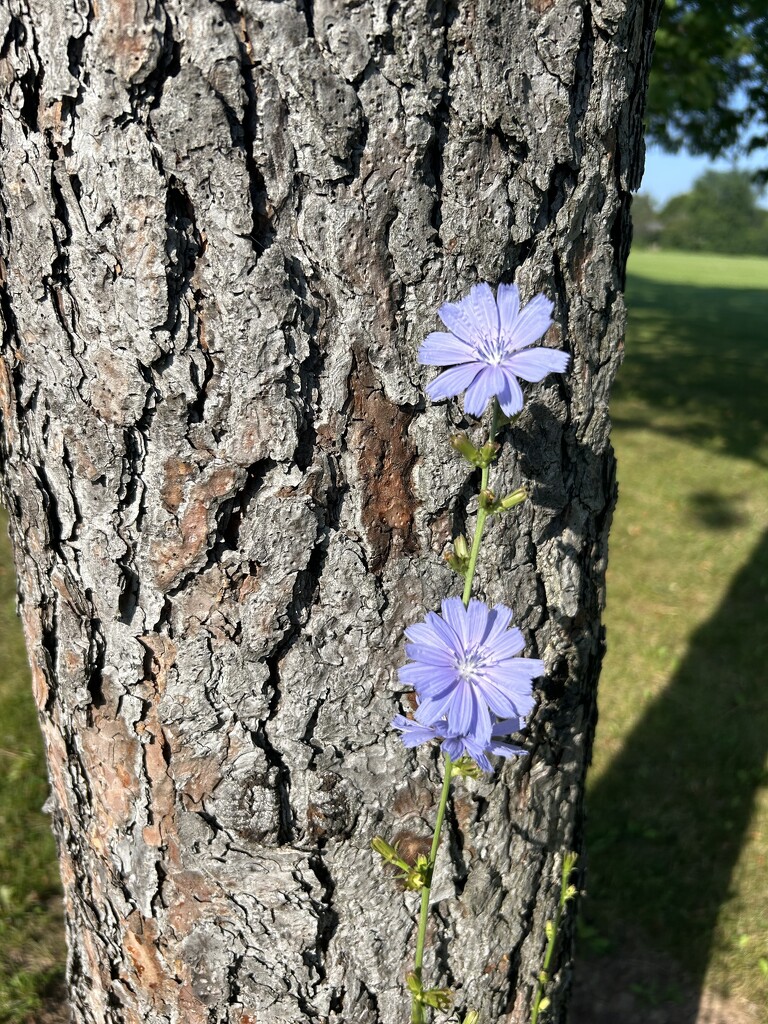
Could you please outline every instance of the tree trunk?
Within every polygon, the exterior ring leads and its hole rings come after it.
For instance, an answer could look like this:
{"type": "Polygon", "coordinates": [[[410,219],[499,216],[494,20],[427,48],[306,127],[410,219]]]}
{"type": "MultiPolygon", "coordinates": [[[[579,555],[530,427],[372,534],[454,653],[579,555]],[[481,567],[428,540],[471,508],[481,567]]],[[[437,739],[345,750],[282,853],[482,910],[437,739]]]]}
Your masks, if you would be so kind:
{"type": "MultiPolygon", "coordinates": [[[[65,896],[73,1018],[76,1024],[341,1022],[399,1024],[409,1018],[402,977],[415,940],[416,901],[379,870],[369,844],[376,832],[419,850],[432,829],[438,772],[434,751],[407,752],[388,724],[405,699],[397,680],[403,629],[459,586],[440,556],[470,514],[476,481],[447,444],[461,417],[458,403],[429,404],[415,355],[443,300],[459,299],[475,281],[518,281],[525,299],[542,290],[557,302],[551,342],[574,353],[571,375],[530,388],[525,411],[507,435],[501,471],[506,489],[531,482],[535,499],[491,528],[479,575],[480,594],[512,605],[533,655],[548,665],[529,739],[532,754],[485,781],[456,786],[435,894],[426,970],[490,1021],[526,1022],[559,887],[561,853],[580,847],[583,785],[594,727],[608,524],[616,490],[606,402],[622,349],[629,198],[642,164],[641,115],[657,2],[550,0],[299,0],[297,4],[256,0],[9,0],[0,10],[2,117],[2,464],[19,580],[19,598],[48,758],[65,896]]],[[[552,1020],[563,1021],[571,955],[566,934],[552,991],[552,1020]]]]}

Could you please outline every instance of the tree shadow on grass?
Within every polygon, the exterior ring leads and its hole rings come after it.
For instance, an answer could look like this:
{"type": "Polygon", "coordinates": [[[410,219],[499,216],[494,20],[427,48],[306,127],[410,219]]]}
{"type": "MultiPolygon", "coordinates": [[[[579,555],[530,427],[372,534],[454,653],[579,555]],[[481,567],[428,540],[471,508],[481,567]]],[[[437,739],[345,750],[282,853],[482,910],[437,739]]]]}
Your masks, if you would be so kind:
{"type": "MultiPolygon", "coordinates": [[[[737,575],[717,612],[692,635],[688,652],[668,687],[652,704],[588,798],[588,829],[590,916],[607,931],[621,921],[644,934],[651,949],[668,952],[681,964],[700,991],[708,966],[720,906],[728,896],[731,879],[751,817],[756,787],[765,784],[765,761],[768,750],[768,694],[765,687],[765,654],[768,649],[768,530],[737,575]]],[[[693,1024],[697,1017],[688,1000],[673,1011],[676,1024],[693,1024]]],[[[640,980],[627,976],[619,983],[626,988],[638,987],[640,980]]],[[[642,679],[631,682],[641,689],[642,679]]],[[[589,972],[588,960],[580,968],[589,972]]]]}
{"type": "Polygon", "coordinates": [[[631,327],[626,359],[619,373],[614,391],[614,425],[655,430],[768,466],[766,398],[768,391],[768,346],[765,327],[768,322],[768,289],[705,288],[687,284],[670,284],[628,274],[627,299],[631,327]]]}

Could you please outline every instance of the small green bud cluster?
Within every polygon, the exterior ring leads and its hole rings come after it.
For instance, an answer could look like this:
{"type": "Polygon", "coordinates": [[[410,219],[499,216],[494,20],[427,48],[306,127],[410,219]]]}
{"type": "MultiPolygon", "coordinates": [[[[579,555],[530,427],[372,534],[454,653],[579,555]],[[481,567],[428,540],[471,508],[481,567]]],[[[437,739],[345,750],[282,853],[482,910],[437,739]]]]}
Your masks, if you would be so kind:
{"type": "Polygon", "coordinates": [[[459,535],[454,539],[453,546],[453,551],[446,553],[445,559],[450,567],[461,576],[465,576],[469,568],[470,550],[467,540],[463,535],[459,535]]]}
{"type": "Polygon", "coordinates": [[[407,975],[406,982],[408,988],[416,1002],[443,1011],[450,1010],[453,1002],[453,996],[449,989],[441,988],[423,989],[421,982],[416,974],[412,972],[407,975]]]}
{"type": "Polygon", "coordinates": [[[469,755],[465,754],[452,764],[453,773],[464,778],[481,779],[484,774],[482,770],[469,755]]]}
{"type": "Polygon", "coordinates": [[[431,882],[432,867],[427,856],[422,854],[418,855],[415,864],[411,865],[400,857],[397,845],[388,844],[381,836],[375,836],[370,843],[372,847],[381,857],[384,862],[393,865],[399,869],[398,879],[407,891],[417,891],[429,886],[431,882]]]}
{"type": "Polygon", "coordinates": [[[494,514],[512,509],[526,500],[529,496],[527,491],[523,486],[503,498],[497,498],[494,491],[487,487],[479,493],[479,499],[480,507],[489,514],[494,514]]]}
{"type": "Polygon", "coordinates": [[[476,447],[464,432],[451,437],[451,446],[471,465],[481,468],[490,466],[497,456],[500,449],[499,443],[492,441],[488,441],[480,448],[476,447]]]}

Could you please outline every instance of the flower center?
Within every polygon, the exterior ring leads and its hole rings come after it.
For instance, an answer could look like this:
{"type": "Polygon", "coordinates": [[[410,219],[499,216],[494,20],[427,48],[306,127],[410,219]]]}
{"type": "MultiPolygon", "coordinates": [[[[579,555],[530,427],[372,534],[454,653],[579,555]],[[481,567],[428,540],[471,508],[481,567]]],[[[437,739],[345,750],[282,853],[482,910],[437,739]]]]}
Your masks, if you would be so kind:
{"type": "Polygon", "coordinates": [[[506,347],[505,342],[500,333],[493,335],[484,335],[480,341],[476,344],[477,352],[481,359],[490,365],[497,366],[501,364],[505,357],[506,351],[506,347]]]}
{"type": "Polygon", "coordinates": [[[483,665],[483,659],[477,651],[474,651],[466,654],[456,660],[456,671],[459,677],[465,681],[471,681],[477,674],[483,665]]]}

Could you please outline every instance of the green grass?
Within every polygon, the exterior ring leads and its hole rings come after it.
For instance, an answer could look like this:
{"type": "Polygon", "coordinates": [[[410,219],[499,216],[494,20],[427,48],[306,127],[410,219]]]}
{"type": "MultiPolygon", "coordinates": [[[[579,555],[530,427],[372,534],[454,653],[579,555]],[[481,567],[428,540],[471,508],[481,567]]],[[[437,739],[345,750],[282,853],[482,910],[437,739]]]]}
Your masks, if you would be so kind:
{"type": "Polygon", "coordinates": [[[631,257],[627,293],[630,316],[625,356],[612,403],[620,494],[610,542],[607,613],[608,649],[600,689],[600,721],[589,787],[589,927],[620,942],[623,925],[640,930],[656,948],[673,954],[696,981],[755,1003],[768,1013],[768,773],[765,768],[768,751],[768,472],[768,260],[673,253],[639,252],[631,257]]]}
{"type": "Polygon", "coordinates": [[[5,515],[0,511],[0,769],[0,1024],[16,1024],[39,1021],[39,1013],[46,997],[60,990],[64,950],[63,927],[58,897],[60,887],[49,820],[40,810],[48,793],[41,739],[31,694],[29,670],[20,627],[15,611],[14,577],[7,536],[5,515]]]}

